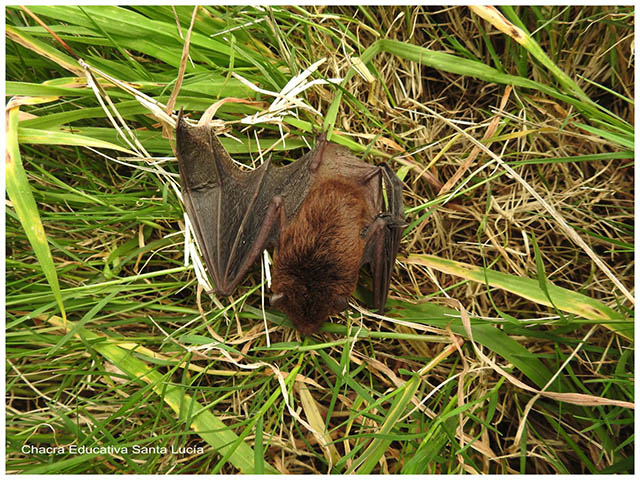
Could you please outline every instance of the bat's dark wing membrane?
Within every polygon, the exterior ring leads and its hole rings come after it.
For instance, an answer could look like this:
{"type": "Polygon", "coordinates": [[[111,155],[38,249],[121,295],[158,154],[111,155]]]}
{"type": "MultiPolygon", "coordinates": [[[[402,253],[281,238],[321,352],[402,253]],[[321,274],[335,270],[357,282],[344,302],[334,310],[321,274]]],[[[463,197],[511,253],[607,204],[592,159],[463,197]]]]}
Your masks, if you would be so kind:
{"type": "Polygon", "coordinates": [[[373,281],[374,307],[382,313],[386,302],[391,277],[399,247],[403,228],[407,225],[404,218],[404,210],[402,198],[402,183],[391,168],[384,164],[380,166],[380,178],[383,183],[386,203],[376,221],[383,223],[378,236],[374,234],[370,241],[369,251],[365,253],[372,269],[373,281]]]}
{"type": "Polygon", "coordinates": [[[382,312],[386,302],[391,277],[399,247],[402,231],[406,225],[402,197],[402,183],[391,168],[386,165],[374,166],[366,163],[356,157],[346,148],[335,144],[327,143],[323,148],[315,147],[322,156],[321,161],[316,161],[319,165],[318,176],[329,175],[339,175],[355,179],[367,187],[367,203],[371,223],[366,233],[367,240],[361,264],[368,264],[373,278],[373,299],[375,308],[382,312]]]}
{"type": "Polygon", "coordinates": [[[266,246],[277,241],[282,215],[288,222],[298,210],[308,191],[311,178],[310,166],[314,158],[311,153],[284,167],[273,167],[269,161],[251,172],[238,169],[209,126],[189,127],[180,114],[176,131],[177,150],[184,203],[194,228],[198,243],[216,290],[219,294],[230,295],[266,246]]]}

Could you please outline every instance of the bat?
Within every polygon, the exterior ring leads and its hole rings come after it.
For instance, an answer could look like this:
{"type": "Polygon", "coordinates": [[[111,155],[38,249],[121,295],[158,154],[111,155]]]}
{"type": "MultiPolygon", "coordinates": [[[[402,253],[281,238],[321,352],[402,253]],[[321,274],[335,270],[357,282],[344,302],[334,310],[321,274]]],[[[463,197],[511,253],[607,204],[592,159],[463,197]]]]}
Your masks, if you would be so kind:
{"type": "Polygon", "coordinates": [[[318,137],[315,148],[297,160],[284,166],[273,166],[270,159],[254,170],[246,171],[237,168],[211,128],[207,125],[192,127],[184,121],[181,109],[176,128],[177,154],[183,200],[215,291],[221,295],[231,295],[265,248],[275,249],[274,257],[271,305],[285,313],[302,335],[312,334],[332,315],[345,310],[356,287],[360,268],[367,263],[373,276],[373,307],[383,313],[402,230],[406,225],[403,214],[402,183],[388,165],[373,166],[358,159],[346,148],[327,141],[325,135],[318,137]]]}

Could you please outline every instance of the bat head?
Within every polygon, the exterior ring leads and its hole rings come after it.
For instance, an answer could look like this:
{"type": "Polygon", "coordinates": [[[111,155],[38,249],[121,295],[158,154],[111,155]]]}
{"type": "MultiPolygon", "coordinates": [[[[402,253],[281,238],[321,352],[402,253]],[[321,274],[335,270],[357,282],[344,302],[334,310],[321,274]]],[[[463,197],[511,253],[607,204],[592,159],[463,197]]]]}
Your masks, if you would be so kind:
{"type": "Polygon", "coordinates": [[[314,333],[327,320],[329,316],[340,312],[346,309],[348,305],[349,296],[341,295],[326,289],[307,288],[306,286],[298,284],[296,287],[285,292],[274,293],[271,297],[271,305],[285,313],[302,335],[309,335],[314,333]]]}

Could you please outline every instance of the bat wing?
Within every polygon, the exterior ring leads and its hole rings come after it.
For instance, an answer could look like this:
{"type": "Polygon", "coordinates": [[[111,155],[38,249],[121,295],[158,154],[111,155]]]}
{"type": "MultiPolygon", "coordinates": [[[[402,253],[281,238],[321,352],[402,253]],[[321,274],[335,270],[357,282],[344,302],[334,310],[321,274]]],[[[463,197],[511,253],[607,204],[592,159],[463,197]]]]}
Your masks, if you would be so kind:
{"type": "Polygon", "coordinates": [[[190,127],[183,119],[181,111],[176,129],[177,151],[184,204],[192,223],[198,244],[217,292],[223,295],[230,295],[265,247],[276,242],[281,224],[294,216],[309,191],[315,155],[313,151],[295,162],[283,167],[273,167],[269,160],[255,170],[243,171],[236,167],[228,154],[209,126],[190,127]]]}
{"type": "Polygon", "coordinates": [[[374,307],[382,313],[386,302],[391,276],[398,251],[403,228],[407,225],[403,216],[402,189],[402,184],[391,168],[384,164],[379,167],[378,183],[382,180],[382,188],[385,193],[382,203],[386,203],[374,221],[370,229],[369,237],[363,257],[363,263],[369,263],[373,278],[373,289],[374,307]]]}
{"type": "Polygon", "coordinates": [[[370,223],[365,232],[366,243],[361,264],[368,264],[373,278],[373,307],[382,312],[387,298],[391,276],[399,248],[402,231],[406,225],[402,197],[402,184],[391,168],[384,164],[377,166],[370,165],[357,158],[347,149],[338,145],[329,143],[321,144],[316,148],[321,156],[315,159],[318,169],[317,175],[339,175],[356,180],[367,187],[367,203],[370,223]]]}

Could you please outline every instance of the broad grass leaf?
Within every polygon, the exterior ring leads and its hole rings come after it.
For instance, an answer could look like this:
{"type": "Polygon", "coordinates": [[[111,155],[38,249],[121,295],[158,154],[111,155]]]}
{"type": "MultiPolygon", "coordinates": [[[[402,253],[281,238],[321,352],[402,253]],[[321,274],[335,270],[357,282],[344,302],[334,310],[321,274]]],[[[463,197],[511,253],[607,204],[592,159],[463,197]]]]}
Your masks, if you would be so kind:
{"type": "Polygon", "coordinates": [[[58,277],[43,225],[41,221],[37,206],[23,166],[19,148],[18,135],[18,120],[19,108],[12,106],[10,100],[7,112],[6,143],[5,185],[12,206],[15,210],[35,254],[39,264],[50,286],[63,318],[67,318],[61,294],[58,277]]]}

